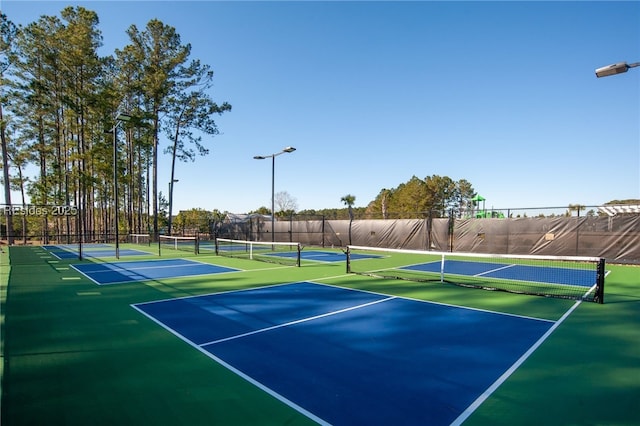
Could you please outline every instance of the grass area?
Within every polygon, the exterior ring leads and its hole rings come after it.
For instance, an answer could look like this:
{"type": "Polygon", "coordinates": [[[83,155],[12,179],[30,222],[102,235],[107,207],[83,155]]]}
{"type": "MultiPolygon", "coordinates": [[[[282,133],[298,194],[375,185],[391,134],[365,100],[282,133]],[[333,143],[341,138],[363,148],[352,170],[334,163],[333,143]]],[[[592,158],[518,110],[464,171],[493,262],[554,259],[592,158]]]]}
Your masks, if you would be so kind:
{"type": "MultiPolygon", "coordinates": [[[[401,296],[555,320],[561,318],[576,302],[439,285],[378,279],[345,274],[345,263],[306,263],[299,269],[241,259],[220,258],[212,255],[192,257],[197,260],[244,270],[237,273],[99,286],[68,266],[80,261],[56,259],[41,247],[12,247],[9,253],[0,253],[0,283],[2,338],[2,425],[62,425],[138,424],[169,425],[302,425],[315,423],[212,360],[130,307],[135,303],[307,280],[401,296]]],[[[612,265],[605,287],[605,304],[582,303],[522,365],[464,422],[469,425],[558,424],[588,424],[631,425],[640,424],[636,403],[640,396],[640,267],[612,265]]],[[[186,257],[190,254],[164,250],[163,257],[186,257]]]]}

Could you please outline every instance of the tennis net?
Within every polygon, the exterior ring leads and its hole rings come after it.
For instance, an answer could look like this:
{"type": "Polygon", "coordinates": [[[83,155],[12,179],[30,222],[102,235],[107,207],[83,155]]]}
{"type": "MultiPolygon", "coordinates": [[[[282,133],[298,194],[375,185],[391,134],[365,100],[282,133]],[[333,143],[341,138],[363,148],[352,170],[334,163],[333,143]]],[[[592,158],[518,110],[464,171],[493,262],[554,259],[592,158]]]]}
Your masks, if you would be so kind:
{"type": "Polygon", "coordinates": [[[301,251],[301,247],[300,243],[294,242],[262,242],[216,238],[216,254],[222,256],[249,259],[293,266],[300,266],[301,251]]]}
{"type": "Polygon", "coordinates": [[[161,253],[163,249],[169,249],[190,252],[196,254],[199,252],[198,247],[198,237],[170,236],[160,235],[158,240],[159,248],[159,253],[161,253]]]}
{"type": "Polygon", "coordinates": [[[129,243],[139,245],[144,245],[149,246],[151,242],[151,239],[150,234],[129,234],[127,239],[129,243]]]}
{"type": "Polygon", "coordinates": [[[423,282],[431,281],[484,289],[568,299],[589,301],[604,303],[605,260],[597,257],[582,257],[490,254],[441,252],[380,248],[357,246],[347,246],[347,273],[423,282]]]}

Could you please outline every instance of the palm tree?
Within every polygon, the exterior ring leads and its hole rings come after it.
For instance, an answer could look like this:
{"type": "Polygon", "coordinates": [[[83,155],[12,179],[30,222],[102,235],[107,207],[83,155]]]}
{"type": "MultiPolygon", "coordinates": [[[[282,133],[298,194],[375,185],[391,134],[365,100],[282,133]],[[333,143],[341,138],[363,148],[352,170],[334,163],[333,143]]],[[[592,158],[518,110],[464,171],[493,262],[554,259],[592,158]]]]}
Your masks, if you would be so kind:
{"type": "Polygon", "coordinates": [[[354,195],[348,194],[341,198],[341,202],[348,206],[349,218],[350,219],[349,226],[349,246],[352,243],[351,232],[353,217],[353,211],[352,207],[355,202],[356,197],[354,195]]]}

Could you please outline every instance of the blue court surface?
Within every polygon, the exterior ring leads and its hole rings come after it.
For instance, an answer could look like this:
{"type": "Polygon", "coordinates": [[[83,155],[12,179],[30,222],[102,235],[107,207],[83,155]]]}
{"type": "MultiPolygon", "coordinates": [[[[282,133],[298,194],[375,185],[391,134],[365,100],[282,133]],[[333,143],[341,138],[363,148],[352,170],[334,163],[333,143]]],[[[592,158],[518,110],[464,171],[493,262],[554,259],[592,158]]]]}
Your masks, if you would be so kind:
{"type": "Polygon", "coordinates": [[[457,307],[307,282],[300,282],[245,290],[138,304],[133,307],[232,371],[321,424],[352,425],[450,425],[550,330],[555,322],[457,307]]]}
{"type": "MultiPolygon", "coordinates": [[[[523,265],[468,261],[450,260],[445,260],[444,274],[502,279],[573,286],[590,287],[597,283],[597,274],[595,270],[586,270],[566,268],[523,265]]],[[[432,262],[407,266],[400,268],[402,269],[436,273],[440,274],[441,266],[441,261],[432,262]]]]}
{"type": "MultiPolygon", "coordinates": [[[[337,262],[346,261],[346,254],[334,251],[312,250],[306,250],[302,249],[300,253],[301,260],[305,260],[321,262],[337,262]]],[[[269,252],[269,246],[256,246],[252,249],[257,252],[264,251],[264,255],[283,258],[296,258],[298,253],[297,251],[269,252]]],[[[353,260],[383,257],[379,255],[361,254],[352,253],[350,257],[353,260]]],[[[243,245],[239,245],[235,246],[229,246],[225,247],[225,250],[235,251],[245,251],[248,249],[243,245]]],[[[201,252],[205,250],[211,251],[215,250],[215,245],[208,244],[204,246],[201,242],[200,247],[201,252]]]]}
{"type": "MultiPolygon", "coordinates": [[[[322,262],[335,262],[346,261],[346,254],[328,251],[311,250],[309,251],[301,250],[300,255],[302,260],[306,260],[322,262]]],[[[351,253],[351,260],[382,257],[383,256],[373,255],[359,254],[351,253]]],[[[296,257],[298,252],[280,252],[282,253],[275,252],[275,253],[268,254],[272,256],[287,257],[296,257]]]]}
{"type": "MultiPolygon", "coordinates": [[[[116,251],[114,246],[106,244],[88,244],[83,246],[82,256],[86,258],[91,258],[116,257],[116,251]]],[[[71,259],[79,257],[78,244],[74,245],[46,245],[42,247],[59,259],[71,259]]],[[[149,255],[150,253],[132,249],[119,249],[119,256],[132,256],[149,255]]]]}
{"type": "Polygon", "coordinates": [[[70,266],[75,269],[99,285],[128,283],[147,280],[175,278],[191,276],[214,274],[239,271],[235,269],[183,259],[168,259],[166,260],[155,260],[124,262],[100,263],[74,264],[70,266]]]}

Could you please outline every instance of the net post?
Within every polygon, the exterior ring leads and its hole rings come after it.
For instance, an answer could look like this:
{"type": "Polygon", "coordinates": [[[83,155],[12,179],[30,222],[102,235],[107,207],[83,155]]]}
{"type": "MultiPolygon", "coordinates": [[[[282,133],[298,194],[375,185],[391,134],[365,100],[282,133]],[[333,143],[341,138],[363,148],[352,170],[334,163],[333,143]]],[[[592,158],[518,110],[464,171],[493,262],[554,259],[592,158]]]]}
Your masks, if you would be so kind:
{"type": "Polygon", "coordinates": [[[299,242],[297,245],[297,257],[296,266],[299,267],[301,266],[301,249],[302,251],[301,245],[299,242]]]}
{"type": "Polygon", "coordinates": [[[605,303],[604,302],[604,294],[605,272],[605,266],[606,262],[604,258],[600,258],[598,262],[596,278],[596,286],[594,298],[594,302],[601,304],[605,303]]]}
{"type": "Polygon", "coordinates": [[[445,270],[445,253],[442,253],[441,257],[440,274],[440,282],[443,283],[445,282],[444,278],[445,270]]]}
{"type": "Polygon", "coordinates": [[[216,236],[215,241],[215,252],[216,256],[219,256],[219,240],[216,236]]]}
{"type": "Polygon", "coordinates": [[[199,253],[199,242],[200,240],[199,235],[196,235],[195,238],[194,246],[195,254],[198,255],[199,253]]]}

